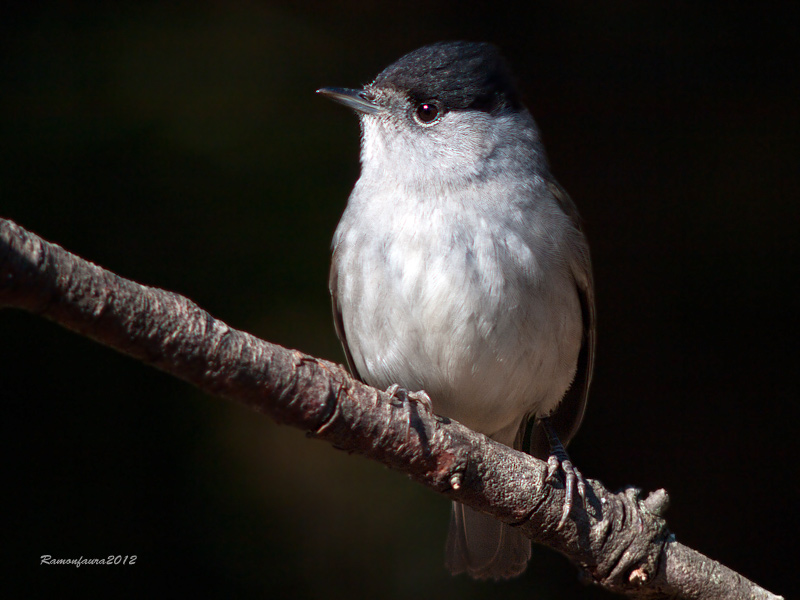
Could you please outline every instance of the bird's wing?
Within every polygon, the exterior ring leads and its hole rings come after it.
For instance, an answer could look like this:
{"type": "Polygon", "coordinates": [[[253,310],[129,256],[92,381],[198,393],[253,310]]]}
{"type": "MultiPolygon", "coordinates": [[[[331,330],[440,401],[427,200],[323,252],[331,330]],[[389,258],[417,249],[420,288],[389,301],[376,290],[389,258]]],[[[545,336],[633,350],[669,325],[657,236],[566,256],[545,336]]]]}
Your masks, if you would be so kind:
{"type": "MultiPolygon", "coordinates": [[[[574,436],[583,420],[594,365],[596,328],[594,289],[589,248],[581,228],[581,220],[576,207],[567,193],[556,182],[549,182],[549,188],[565,214],[569,216],[574,227],[571,243],[570,266],[581,306],[583,325],[583,338],[575,378],[558,407],[551,416],[550,420],[565,447],[574,436]]],[[[533,455],[544,459],[550,453],[546,435],[540,426],[534,426],[531,433],[530,448],[533,455]]]]}
{"type": "Polygon", "coordinates": [[[330,273],[329,278],[329,287],[332,303],[332,308],[335,330],[344,350],[348,367],[352,375],[363,382],[363,379],[356,370],[353,358],[347,342],[340,303],[338,297],[338,270],[337,265],[339,257],[338,256],[337,248],[334,248],[330,273]]]}

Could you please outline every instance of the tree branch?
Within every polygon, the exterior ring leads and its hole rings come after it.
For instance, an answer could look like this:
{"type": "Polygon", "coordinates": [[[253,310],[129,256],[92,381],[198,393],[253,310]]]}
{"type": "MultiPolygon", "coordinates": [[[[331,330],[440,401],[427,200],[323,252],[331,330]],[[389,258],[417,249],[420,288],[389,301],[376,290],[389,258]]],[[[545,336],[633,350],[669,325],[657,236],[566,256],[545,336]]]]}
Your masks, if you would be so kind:
{"type": "Polygon", "coordinates": [[[341,366],[260,340],[219,321],[182,296],[129,281],[84,260],[6,220],[0,219],[0,307],[13,307],[32,312],[184,380],[213,395],[240,402],[348,452],[358,453],[402,472],[439,493],[518,526],[532,540],[558,550],[583,569],[588,579],[607,589],[633,598],[738,599],[779,599],[726,567],[677,542],[662,517],[669,500],[662,489],[644,498],[632,487],[614,494],[594,479],[586,510],[573,510],[573,517],[562,530],[557,530],[564,494],[563,486],[554,487],[546,482],[547,464],[497,443],[453,421],[428,413],[419,403],[399,401],[352,378],[341,366]]]}

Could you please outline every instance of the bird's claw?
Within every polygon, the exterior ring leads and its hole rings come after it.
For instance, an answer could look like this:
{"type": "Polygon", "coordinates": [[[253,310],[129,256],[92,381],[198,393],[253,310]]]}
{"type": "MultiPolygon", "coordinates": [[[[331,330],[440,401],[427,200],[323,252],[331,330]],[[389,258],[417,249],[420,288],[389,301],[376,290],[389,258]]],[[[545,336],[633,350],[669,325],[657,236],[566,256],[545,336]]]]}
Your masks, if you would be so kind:
{"type": "Polygon", "coordinates": [[[585,509],[586,501],[587,484],[579,470],[574,467],[549,419],[543,418],[541,423],[547,436],[550,447],[550,455],[548,459],[548,468],[546,482],[552,482],[556,480],[559,469],[565,473],[565,495],[562,514],[556,529],[560,530],[565,524],[572,510],[574,503],[575,488],[577,487],[578,494],[581,500],[581,506],[585,509]]]}
{"type": "Polygon", "coordinates": [[[426,392],[422,390],[415,392],[410,392],[397,384],[392,384],[386,391],[390,398],[390,400],[395,399],[399,400],[400,404],[406,409],[407,419],[405,423],[405,438],[407,442],[410,436],[412,416],[411,408],[412,402],[417,406],[421,407],[428,412],[429,415],[433,415],[432,401],[426,392]]]}
{"type": "Polygon", "coordinates": [[[547,482],[556,481],[559,468],[564,472],[565,478],[565,497],[563,507],[562,514],[556,529],[559,530],[565,525],[573,507],[576,486],[581,505],[585,509],[586,501],[586,482],[579,470],[575,468],[571,461],[564,452],[562,457],[555,452],[548,457],[548,465],[547,482]]]}
{"type": "Polygon", "coordinates": [[[425,408],[429,413],[433,413],[432,401],[428,394],[423,389],[415,392],[411,392],[397,384],[393,384],[385,392],[392,398],[396,398],[402,402],[409,400],[413,400],[425,408]]]}

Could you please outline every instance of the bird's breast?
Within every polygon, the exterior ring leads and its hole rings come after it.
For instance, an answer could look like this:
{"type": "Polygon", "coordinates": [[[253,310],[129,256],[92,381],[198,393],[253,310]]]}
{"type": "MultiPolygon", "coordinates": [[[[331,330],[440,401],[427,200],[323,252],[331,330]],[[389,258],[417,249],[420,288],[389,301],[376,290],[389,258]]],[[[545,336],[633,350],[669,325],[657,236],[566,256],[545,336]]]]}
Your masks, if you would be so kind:
{"type": "Polygon", "coordinates": [[[382,389],[396,383],[410,390],[425,389],[431,397],[436,411],[489,435],[518,423],[529,412],[547,414],[557,405],[573,378],[581,336],[581,316],[575,288],[545,236],[539,240],[530,228],[512,226],[514,222],[524,225],[523,214],[497,220],[482,212],[423,207],[417,211],[388,211],[382,219],[345,215],[336,236],[337,291],[346,340],[358,373],[369,383],[382,389]]]}

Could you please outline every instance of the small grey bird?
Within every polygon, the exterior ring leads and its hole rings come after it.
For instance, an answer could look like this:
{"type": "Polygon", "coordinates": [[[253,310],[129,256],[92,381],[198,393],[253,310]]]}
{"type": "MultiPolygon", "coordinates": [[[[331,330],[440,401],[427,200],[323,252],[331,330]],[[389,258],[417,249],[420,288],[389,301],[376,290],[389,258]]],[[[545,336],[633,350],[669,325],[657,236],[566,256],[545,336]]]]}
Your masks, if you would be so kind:
{"type": "MultiPolygon", "coordinates": [[[[507,445],[548,460],[552,478],[560,468],[566,475],[567,495],[562,522],[568,517],[576,484],[582,497],[585,484],[563,450],[581,424],[592,372],[595,331],[593,286],[589,251],[574,204],[551,175],[536,124],[522,103],[507,65],[495,47],[487,43],[447,42],[425,46],[399,59],[363,89],[323,88],[318,92],[357,111],[361,126],[361,172],[334,236],[330,285],[336,329],[352,372],[364,382],[382,389],[398,384],[403,390],[425,390],[435,411],[507,445]]],[[[530,557],[530,540],[509,525],[454,502],[446,552],[449,571],[479,578],[509,578],[523,572],[530,557]]]]}

